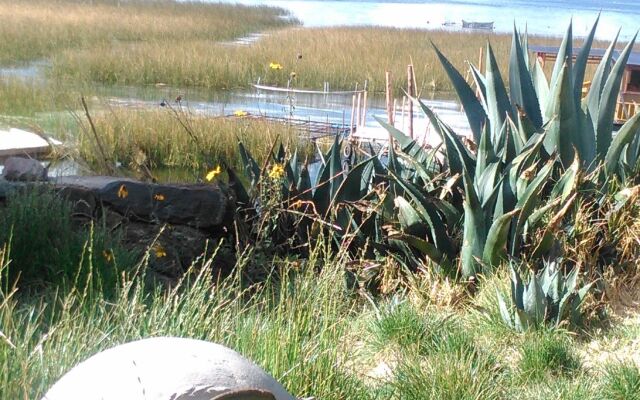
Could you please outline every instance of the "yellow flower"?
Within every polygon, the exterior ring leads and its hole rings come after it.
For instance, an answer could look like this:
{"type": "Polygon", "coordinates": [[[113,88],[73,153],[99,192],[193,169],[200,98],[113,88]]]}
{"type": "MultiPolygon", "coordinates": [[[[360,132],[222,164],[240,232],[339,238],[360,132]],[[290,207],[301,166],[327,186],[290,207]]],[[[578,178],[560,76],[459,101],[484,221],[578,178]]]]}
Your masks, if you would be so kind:
{"type": "Polygon", "coordinates": [[[269,177],[273,179],[277,179],[281,178],[284,174],[284,169],[282,165],[280,164],[275,164],[269,173],[269,177]]]}
{"type": "Polygon", "coordinates": [[[247,112],[243,110],[237,110],[232,114],[237,117],[243,117],[248,115],[248,112],[247,112]]]}
{"type": "Polygon", "coordinates": [[[209,171],[205,177],[207,181],[211,181],[222,172],[221,168],[218,164],[213,170],[209,171]]]}
{"type": "Polygon", "coordinates": [[[156,244],[153,249],[156,257],[159,258],[161,258],[167,256],[167,254],[165,250],[160,244],[156,244]]]}
{"type": "Polygon", "coordinates": [[[281,70],[283,68],[281,64],[276,62],[271,62],[269,66],[271,69],[276,70],[281,70]]]}
{"type": "Polygon", "coordinates": [[[165,196],[162,194],[155,194],[154,197],[155,200],[158,201],[163,201],[165,200],[165,196]]]}
{"type": "Polygon", "coordinates": [[[292,71],[290,74],[290,78],[292,79],[296,78],[297,75],[295,71],[292,71]]]}
{"type": "Polygon", "coordinates": [[[107,250],[103,250],[103,256],[107,263],[111,262],[113,259],[113,254],[111,251],[107,250]]]}
{"type": "Polygon", "coordinates": [[[122,184],[119,189],[117,193],[117,196],[122,199],[126,198],[128,195],[128,191],[125,185],[123,184],[122,184]]]}

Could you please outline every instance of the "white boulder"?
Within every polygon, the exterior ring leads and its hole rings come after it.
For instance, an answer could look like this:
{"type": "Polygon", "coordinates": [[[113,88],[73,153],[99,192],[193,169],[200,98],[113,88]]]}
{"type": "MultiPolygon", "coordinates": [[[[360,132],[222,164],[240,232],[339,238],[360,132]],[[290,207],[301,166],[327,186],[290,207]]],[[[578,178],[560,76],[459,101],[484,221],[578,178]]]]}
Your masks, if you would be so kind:
{"type": "Polygon", "coordinates": [[[220,399],[253,400],[296,400],[278,382],[259,367],[236,352],[224,346],[200,340],[168,337],[159,337],[141,340],[117,346],[99,353],[79,364],[64,375],[45,395],[41,400],[205,400],[220,399]]]}

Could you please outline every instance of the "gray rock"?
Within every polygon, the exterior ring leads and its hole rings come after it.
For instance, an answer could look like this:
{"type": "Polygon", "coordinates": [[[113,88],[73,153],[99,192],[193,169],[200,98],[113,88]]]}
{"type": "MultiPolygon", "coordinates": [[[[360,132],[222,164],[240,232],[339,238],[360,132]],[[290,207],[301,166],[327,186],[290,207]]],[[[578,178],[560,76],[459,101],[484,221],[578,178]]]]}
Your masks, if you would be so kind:
{"type": "Polygon", "coordinates": [[[34,159],[19,157],[10,157],[5,160],[2,175],[7,181],[47,181],[47,169],[41,165],[39,161],[34,159]]]}
{"type": "Polygon", "coordinates": [[[213,343],[191,339],[163,337],[140,340],[115,347],[92,356],[69,371],[46,393],[42,400],[200,400],[223,399],[250,400],[296,400],[278,382],[259,367],[236,352],[226,347],[213,343]]]}

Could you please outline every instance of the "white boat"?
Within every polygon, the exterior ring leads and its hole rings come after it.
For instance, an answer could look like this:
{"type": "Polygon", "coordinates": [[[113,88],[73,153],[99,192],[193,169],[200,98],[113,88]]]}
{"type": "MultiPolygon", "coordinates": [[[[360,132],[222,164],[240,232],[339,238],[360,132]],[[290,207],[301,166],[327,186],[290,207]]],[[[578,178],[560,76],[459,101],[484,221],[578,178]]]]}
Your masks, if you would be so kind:
{"type": "Polygon", "coordinates": [[[493,21],[489,22],[475,22],[462,20],[462,27],[468,29],[490,30],[494,30],[494,23],[493,21]]]}

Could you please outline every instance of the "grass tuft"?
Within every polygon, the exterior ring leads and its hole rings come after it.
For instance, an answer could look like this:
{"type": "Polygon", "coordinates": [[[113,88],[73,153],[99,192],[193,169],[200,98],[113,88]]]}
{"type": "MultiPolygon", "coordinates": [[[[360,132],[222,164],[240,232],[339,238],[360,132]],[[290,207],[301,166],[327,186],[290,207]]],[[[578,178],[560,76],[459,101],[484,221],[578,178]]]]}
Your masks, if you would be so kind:
{"type": "Polygon", "coordinates": [[[565,375],[577,371],[580,367],[580,363],[571,346],[566,339],[551,331],[533,334],[523,342],[521,349],[521,359],[519,365],[520,370],[525,380],[534,382],[543,380],[551,375],[554,376],[565,375]]]}
{"type": "Polygon", "coordinates": [[[500,399],[502,391],[501,378],[494,364],[489,360],[470,355],[449,353],[435,353],[432,357],[420,358],[409,357],[401,362],[396,371],[393,382],[396,392],[397,398],[405,400],[422,399],[454,399],[461,400],[500,399]]]}
{"type": "Polygon", "coordinates": [[[640,369],[632,363],[628,362],[618,362],[606,366],[602,386],[602,398],[609,400],[636,400],[640,399],[640,369]]]}

